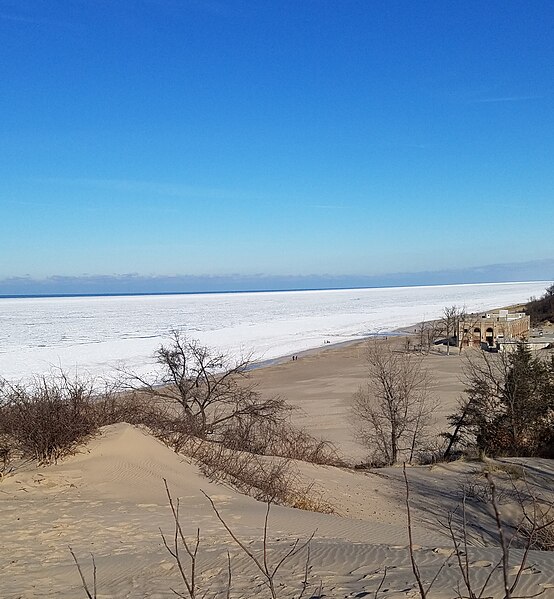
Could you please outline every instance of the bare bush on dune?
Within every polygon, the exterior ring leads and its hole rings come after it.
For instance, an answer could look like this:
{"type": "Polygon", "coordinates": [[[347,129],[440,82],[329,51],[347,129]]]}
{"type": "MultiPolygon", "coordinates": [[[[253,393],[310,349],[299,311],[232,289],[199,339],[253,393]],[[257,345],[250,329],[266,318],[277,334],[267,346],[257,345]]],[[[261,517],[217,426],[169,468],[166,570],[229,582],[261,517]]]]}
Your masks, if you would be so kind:
{"type": "Polygon", "coordinates": [[[525,499],[520,495],[519,503],[522,513],[520,520],[515,526],[510,526],[501,515],[498,486],[490,472],[485,472],[487,490],[484,494],[491,509],[500,548],[500,558],[492,567],[482,584],[477,583],[472,576],[470,557],[471,550],[467,520],[467,497],[464,493],[460,506],[455,510],[448,513],[444,526],[451,540],[452,550],[429,583],[425,584],[418,565],[413,535],[413,527],[411,511],[411,491],[405,463],[403,469],[410,561],[421,599],[430,599],[432,588],[443,569],[453,561],[457,564],[461,579],[456,590],[456,598],[461,599],[485,599],[494,597],[498,599],[529,599],[544,595],[546,588],[530,594],[516,594],[526,571],[531,549],[550,550],[554,520],[549,517],[552,506],[545,510],[540,499],[530,491],[530,487],[526,484],[528,494],[525,499]],[[502,591],[500,595],[491,595],[490,587],[495,577],[500,579],[502,591]],[[511,550],[519,544],[520,556],[515,561],[511,556],[511,550]]]}
{"type": "MultiPolygon", "coordinates": [[[[225,586],[214,589],[214,574],[204,581],[198,558],[202,538],[198,527],[193,539],[187,539],[181,524],[180,500],[172,496],[166,479],[163,480],[173,523],[173,534],[167,534],[160,528],[160,533],[164,547],[176,565],[181,588],[170,588],[174,595],[182,599],[196,599],[208,597],[223,597],[230,599],[233,578],[231,552],[227,551],[227,562],[222,570],[226,572],[225,586]]],[[[276,590],[284,586],[283,580],[278,582],[278,576],[281,570],[290,560],[304,553],[303,575],[299,585],[300,590],[292,595],[288,594],[291,599],[308,598],[309,587],[313,586],[314,592],[310,593],[311,599],[322,597],[322,585],[311,585],[309,579],[311,557],[310,546],[315,533],[303,541],[298,538],[293,541],[289,547],[280,553],[271,545],[269,537],[269,519],[272,502],[267,502],[262,535],[262,545],[259,557],[255,552],[250,541],[242,541],[225,520],[211,497],[202,491],[208,501],[216,517],[227,532],[240,553],[246,556],[257,572],[272,599],[284,596],[276,590]]],[[[82,589],[87,599],[97,599],[97,571],[94,555],[91,554],[92,564],[92,581],[87,581],[83,568],[73,549],[68,547],[78,572],[82,589]]]]}
{"type": "Polygon", "coordinates": [[[552,509],[552,505],[545,508],[535,503],[532,508],[532,513],[525,512],[525,521],[520,528],[520,535],[531,540],[531,548],[542,551],[554,551],[554,521],[552,509]]]}
{"type": "Polygon", "coordinates": [[[178,453],[191,454],[191,445],[195,447],[202,442],[215,443],[230,450],[243,451],[258,455],[279,457],[323,465],[344,466],[344,462],[340,457],[332,443],[312,436],[305,430],[297,427],[290,423],[287,416],[281,420],[271,418],[265,419],[257,416],[253,419],[245,417],[228,422],[219,432],[217,439],[197,437],[185,421],[166,408],[154,412],[151,418],[141,415],[141,423],[146,424],[157,437],[178,453]]]}
{"type": "MultiPolygon", "coordinates": [[[[269,592],[272,599],[278,599],[277,586],[277,575],[282,567],[292,558],[304,551],[306,555],[305,559],[304,574],[299,594],[293,595],[293,599],[302,599],[308,590],[309,583],[308,579],[310,567],[310,545],[315,535],[315,532],[302,543],[298,537],[283,554],[273,557],[269,549],[269,521],[271,502],[267,502],[263,530],[262,549],[260,557],[256,555],[246,542],[241,541],[237,534],[232,530],[217,508],[211,497],[204,493],[209,502],[217,518],[228,533],[235,544],[250,561],[254,564],[269,592]]],[[[317,594],[311,593],[311,598],[321,597],[321,584],[313,589],[317,594]]]]}
{"type": "Polygon", "coordinates": [[[120,393],[118,383],[108,383],[85,377],[71,377],[62,371],[34,378],[27,382],[15,383],[0,380],[0,472],[5,472],[12,457],[17,454],[25,458],[35,459],[40,464],[56,463],[60,458],[73,452],[79,445],[84,443],[103,426],[124,422],[135,425],[145,425],[154,430],[169,419],[164,411],[138,395],[120,393]]]}
{"type": "Polygon", "coordinates": [[[20,452],[23,457],[34,458],[40,463],[50,463],[73,451],[77,445],[83,442],[97,431],[97,426],[93,406],[93,399],[97,393],[92,383],[87,380],[70,379],[63,373],[50,377],[38,377],[28,384],[14,384],[4,381],[0,389],[0,433],[11,440],[15,449],[20,452]]]}
{"type": "Polygon", "coordinates": [[[0,481],[7,475],[11,472],[12,468],[11,463],[14,450],[13,441],[8,435],[4,434],[0,434],[0,481]]]}
{"type": "MultiPolygon", "coordinates": [[[[304,429],[292,425],[288,419],[289,413],[286,418],[277,420],[272,418],[267,419],[257,418],[253,419],[247,418],[237,419],[224,428],[221,435],[221,443],[228,448],[268,456],[275,456],[322,465],[345,466],[332,443],[315,437],[310,434],[304,429]]],[[[286,406],[288,413],[293,409],[286,406]]]]}
{"type": "Polygon", "coordinates": [[[137,426],[145,426],[153,431],[163,427],[166,422],[171,421],[172,416],[168,410],[159,404],[152,402],[146,397],[138,393],[119,392],[119,385],[116,381],[110,393],[98,393],[94,399],[93,407],[95,422],[98,428],[123,422],[137,426]]]}
{"type": "Polygon", "coordinates": [[[522,544],[536,550],[545,551],[554,551],[554,502],[552,498],[552,489],[549,493],[545,493],[529,482],[525,468],[517,479],[512,479],[513,494],[515,498],[521,514],[520,520],[514,533],[522,544]],[[520,478],[520,484],[517,483],[520,478]]]}
{"type": "Polygon", "coordinates": [[[182,452],[195,460],[203,474],[213,482],[224,482],[241,493],[251,496],[260,501],[282,504],[300,509],[325,513],[334,513],[334,508],[317,493],[310,484],[305,484],[295,472],[291,460],[273,456],[262,456],[243,451],[230,449],[220,444],[191,438],[182,452]]]}

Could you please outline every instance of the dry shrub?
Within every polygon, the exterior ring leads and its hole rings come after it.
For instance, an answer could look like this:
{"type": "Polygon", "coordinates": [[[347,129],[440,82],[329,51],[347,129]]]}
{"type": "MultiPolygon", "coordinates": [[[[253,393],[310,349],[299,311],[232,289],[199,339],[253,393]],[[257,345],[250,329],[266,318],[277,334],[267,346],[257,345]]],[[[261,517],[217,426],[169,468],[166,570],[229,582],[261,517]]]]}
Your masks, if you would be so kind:
{"type": "Polygon", "coordinates": [[[282,504],[311,511],[331,513],[335,510],[313,490],[313,485],[305,485],[294,472],[290,459],[278,457],[265,457],[247,452],[230,449],[219,444],[194,439],[190,439],[183,449],[184,453],[195,460],[203,474],[213,482],[225,482],[238,491],[251,496],[260,501],[282,504]]]}
{"type": "Polygon", "coordinates": [[[525,476],[525,471],[524,467],[518,464],[506,463],[496,462],[498,461],[487,460],[484,467],[483,471],[484,473],[495,474],[497,475],[501,473],[506,474],[510,480],[518,480],[525,476]]]}
{"type": "Polygon", "coordinates": [[[11,470],[11,462],[13,454],[14,449],[13,442],[10,437],[4,434],[0,434],[0,482],[11,470]]]}
{"type": "Polygon", "coordinates": [[[523,489],[514,487],[522,516],[521,520],[515,534],[524,541],[524,545],[532,549],[543,551],[554,551],[554,502],[552,498],[552,489],[548,489],[546,493],[544,487],[537,490],[536,483],[528,480],[524,470],[523,479],[523,489]]]}
{"type": "Polygon", "coordinates": [[[76,446],[97,431],[92,401],[95,394],[92,383],[88,381],[71,380],[62,374],[58,376],[37,378],[28,385],[14,385],[4,382],[0,390],[0,434],[10,439],[13,447],[19,451],[23,457],[34,458],[41,463],[55,462],[61,457],[74,450],[76,446]]]}
{"type": "Polygon", "coordinates": [[[329,514],[335,514],[336,512],[335,508],[332,504],[325,500],[321,494],[314,491],[313,485],[309,485],[300,491],[292,494],[288,504],[291,507],[307,511],[329,514]]]}
{"type": "Polygon", "coordinates": [[[224,482],[228,483],[240,492],[250,495],[259,500],[284,503],[288,494],[288,489],[292,487],[294,482],[288,460],[279,458],[271,459],[263,459],[259,456],[251,453],[232,450],[221,445],[197,440],[188,444],[183,450],[198,463],[203,474],[214,482],[224,482]]]}
{"type": "Polygon", "coordinates": [[[461,458],[460,452],[451,451],[447,453],[445,451],[446,443],[439,439],[433,439],[429,438],[425,446],[414,453],[414,458],[413,462],[418,465],[426,465],[433,466],[454,461],[461,458]]]}
{"type": "Polygon", "coordinates": [[[537,479],[530,482],[526,470],[522,465],[488,461],[481,472],[467,476],[465,481],[461,486],[464,500],[470,500],[494,507],[506,504],[517,507],[520,515],[517,522],[512,522],[510,526],[512,538],[509,542],[515,546],[521,546],[536,550],[547,551],[554,551],[554,503],[551,498],[551,492],[543,493],[547,489],[541,488],[542,481],[538,482],[539,493],[537,490],[537,479]]]}
{"type": "Polygon", "coordinates": [[[5,471],[12,455],[17,452],[21,457],[35,459],[40,463],[51,463],[72,452],[76,447],[98,431],[100,427],[121,422],[137,425],[141,424],[157,429],[167,420],[163,411],[156,405],[137,395],[118,393],[115,385],[101,387],[94,379],[71,379],[62,372],[49,376],[38,377],[25,384],[11,384],[5,381],[0,384],[0,472],[5,471]]]}
{"type": "Polygon", "coordinates": [[[98,427],[106,426],[122,422],[135,425],[141,424],[145,424],[146,417],[146,413],[149,407],[146,402],[137,395],[131,394],[117,394],[108,394],[96,398],[93,408],[95,420],[98,427]]]}
{"type": "Polygon", "coordinates": [[[530,522],[525,523],[521,528],[519,532],[520,536],[530,540],[530,547],[535,550],[546,551],[554,551],[554,520],[546,512],[542,512],[537,516],[537,520],[534,525],[530,522]]]}
{"type": "MultiPolygon", "coordinates": [[[[481,474],[477,475],[468,475],[463,483],[460,484],[460,489],[462,497],[470,501],[481,503],[488,505],[492,502],[492,493],[490,485],[481,474]]],[[[496,491],[498,504],[503,503],[513,498],[509,490],[503,489],[497,489],[496,491]]]]}
{"type": "Polygon", "coordinates": [[[223,431],[221,437],[221,443],[230,449],[266,456],[274,456],[322,465],[345,466],[344,462],[340,458],[333,444],[310,435],[305,429],[295,427],[286,419],[279,420],[271,419],[247,419],[243,418],[229,424],[223,431]]]}
{"type": "Polygon", "coordinates": [[[171,409],[167,407],[151,408],[142,414],[140,424],[146,425],[152,434],[177,453],[187,453],[189,447],[194,446],[202,440],[196,436],[196,427],[186,418],[180,416],[176,416],[171,409]]]}
{"type": "Polygon", "coordinates": [[[179,424],[173,412],[166,406],[159,402],[155,402],[140,393],[105,393],[95,398],[93,405],[94,414],[96,425],[100,427],[123,422],[137,426],[146,426],[155,436],[163,437],[164,433],[173,429],[178,428],[179,424]]]}
{"type": "Polygon", "coordinates": [[[472,501],[490,505],[492,501],[492,489],[489,481],[489,477],[494,475],[496,483],[495,488],[496,500],[499,504],[521,503],[529,498],[524,499],[520,489],[516,486],[516,482],[521,478],[525,477],[524,468],[517,464],[505,464],[490,460],[487,460],[480,471],[467,475],[464,480],[460,485],[460,490],[463,497],[472,501]]]}

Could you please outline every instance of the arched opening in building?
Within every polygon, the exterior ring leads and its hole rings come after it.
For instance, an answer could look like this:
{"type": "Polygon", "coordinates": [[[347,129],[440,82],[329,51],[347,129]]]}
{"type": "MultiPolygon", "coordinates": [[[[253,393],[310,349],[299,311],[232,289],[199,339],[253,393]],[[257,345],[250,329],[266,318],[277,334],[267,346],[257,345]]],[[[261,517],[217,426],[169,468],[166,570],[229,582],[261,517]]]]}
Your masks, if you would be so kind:
{"type": "Polygon", "coordinates": [[[473,331],[473,345],[477,347],[480,347],[481,343],[481,331],[480,327],[475,327],[473,331]]]}
{"type": "Polygon", "coordinates": [[[488,346],[491,347],[494,345],[494,332],[492,327],[488,327],[486,330],[485,335],[485,339],[488,346]]]}

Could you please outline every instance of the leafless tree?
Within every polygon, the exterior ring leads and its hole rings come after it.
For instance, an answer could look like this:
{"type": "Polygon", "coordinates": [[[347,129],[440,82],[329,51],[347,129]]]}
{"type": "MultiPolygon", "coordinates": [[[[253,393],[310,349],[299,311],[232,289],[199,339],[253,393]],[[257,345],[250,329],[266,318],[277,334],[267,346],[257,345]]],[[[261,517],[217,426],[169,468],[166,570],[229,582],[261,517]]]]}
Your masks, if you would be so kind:
{"type": "Polygon", "coordinates": [[[366,354],[368,370],[367,384],[360,388],[354,399],[352,410],[360,440],[374,452],[374,456],[387,466],[396,463],[402,456],[410,462],[414,459],[417,450],[421,449],[425,440],[427,428],[431,424],[432,414],[435,405],[431,395],[431,378],[429,372],[423,365],[421,356],[394,351],[387,345],[372,341],[368,345],[366,354]]]}
{"type": "Polygon", "coordinates": [[[249,380],[249,370],[252,364],[250,356],[234,360],[224,353],[215,352],[195,341],[185,338],[177,331],[172,331],[169,345],[161,345],[154,355],[161,371],[153,377],[142,376],[135,373],[123,372],[128,387],[146,394],[154,399],[173,404],[178,407],[184,432],[202,438],[216,439],[231,427],[240,426],[243,430],[247,424],[260,420],[279,420],[284,418],[287,411],[286,403],[280,398],[263,399],[249,380]]]}
{"type": "Polygon", "coordinates": [[[445,307],[441,318],[439,322],[441,323],[446,339],[447,347],[447,355],[450,355],[450,344],[452,339],[455,338],[458,343],[458,332],[459,322],[465,318],[466,309],[454,305],[449,307],[445,307]]]}
{"type": "Polygon", "coordinates": [[[459,334],[458,341],[459,353],[462,353],[464,346],[471,346],[473,339],[474,330],[479,321],[479,314],[468,314],[465,309],[460,312],[458,318],[457,329],[459,334]]]}
{"type": "Polygon", "coordinates": [[[431,320],[427,321],[422,321],[418,332],[420,349],[422,353],[429,354],[434,343],[440,335],[441,327],[439,322],[431,320]]]}

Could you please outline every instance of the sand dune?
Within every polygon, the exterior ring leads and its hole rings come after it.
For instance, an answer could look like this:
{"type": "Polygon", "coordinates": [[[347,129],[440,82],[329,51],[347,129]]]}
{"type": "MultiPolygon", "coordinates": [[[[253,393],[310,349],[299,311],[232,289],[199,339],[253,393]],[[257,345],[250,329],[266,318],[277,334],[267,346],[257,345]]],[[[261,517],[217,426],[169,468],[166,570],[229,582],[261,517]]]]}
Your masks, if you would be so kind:
{"type": "MultiPolygon", "coordinates": [[[[268,596],[252,565],[230,541],[200,490],[210,494],[231,527],[257,551],[261,550],[261,535],[265,506],[226,487],[209,483],[192,465],[144,432],[125,424],[109,426],[76,455],[55,466],[19,472],[0,484],[0,539],[0,598],[62,597],[72,598],[84,596],[67,546],[72,546],[89,574],[89,554],[94,553],[98,569],[98,597],[173,597],[170,587],[179,584],[175,566],[161,542],[159,528],[172,534],[172,522],[162,479],[166,478],[174,496],[180,498],[183,529],[191,536],[197,527],[201,528],[201,585],[214,591],[225,588],[226,550],[233,554],[233,597],[268,596]]],[[[334,468],[299,464],[306,481],[313,481],[337,507],[337,514],[327,515],[274,506],[270,515],[271,552],[282,553],[295,537],[305,538],[316,531],[311,547],[310,581],[316,586],[322,583],[326,597],[360,597],[375,592],[387,567],[387,578],[382,588],[383,597],[417,597],[408,556],[402,476],[397,467],[371,475],[334,468]]],[[[447,538],[436,522],[437,514],[456,504],[456,486],[471,473],[472,465],[455,465],[411,470],[417,553],[424,578],[430,580],[449,552],[447,538]]],[[[533,591],[549,588],[542,596],[554,597],[554,556],[533,551],[522,589],[533,591]]],[[[281,578],[280,596],[287,597],[300,588],[306,559],[303,553],[286,565],[281,578]]],[[[471,551],[472,572],[482,581],[498,558],[498,549],[479,547],[471,551]]],[[[437,597],[452,597],[458,573],[454,566],[445,568],[436,584],[437,597]]],[[[542,476],[551,477],[552,473],[538,464],[542,476]]]]}
{"type": "MultiPolygon", "coordinates": [[[[203,492],[212,498],[226,521],[253,552],[260,552],[266,506],[224,485],[210,483],[193,464],[142,430],[124,423],[106,427],[76,454],[53,466],[39,468],[29,465],[0,482],[0,599],[47,597],[73,598],[85,596],[68,547],[73,548],[90,580],[90,554],[94,554],[98,570],[98,598],[174,598],[171,588],[180,588],[177,567],[161,541],[160,529],[171,535],[174,527],[163,481],[167,482],[174,498],[179,498],[183,531],[191,538],[200,528],[199,586],[215,597],[225,597],[227,550],[232,554],[232,597],[268,597],[268,592],[252,563],[235,545],[217,519],[203,492]]],[[[411,568],[406,523],[405,484],[401,468],[387,468],[369,472],[295,462],[293,466],[304,484],[336,510],[333,514],[314,513],[273,505],[270,516],[270,559],[278,560],[296,538],[307,539],[312,533],[309,579],[313,593],[322,584],[323,596],[347,598],[373,596],[381,584],[379,597],[402,598],[419,596],[411,568]]],[[[365,378],[364,344],[354,343],[301,354],[299,360],[286,360],[252,372],[262,395],[279,395],[300,408],[294,419],[312,433],[332,440],[342,455],[352,461],[363,460],[366,451],[355,441],[348,410],[353,395],[365,378]]],[[[430,582],[452,551],[451,542],[441,521],[460,504],[464,489],[482,486],[482,464],[458,463],[409,468],[415,552],[424,580],[430,582]]],[[[475,498],[467,502],[467,518],[470,548],[468,562],[474,582],[482,584],[500,558],[496,528],[487,503],[475,498]]],[[[436,378],[435,392],[441,401],[436,417],[436,431],[442,431],[462,389],[460,356],[436,353],[424,359],[436,378]]],[[[540,592],[545,599],[554,598],[554,554],[532,551],[518,593],[522,595],[540,592]]],[[[304,576],[306,555],[303,551],[285,564],[278,582],[279,597],[298,597],[304,576]]],[[[527,465],[530,484],[554,492],[554,468],[550,460],[512,460],[527,465]]],[[[460,574],[453,559],[439,575],[430,597],[441,599],[456,597],[460,574]]],[[[499,573],[493,576],[488,596],[500,596],[502,581],[499,573]]],[[[508,522],[515,519],[514,505],[508,501],[500,506],[508,522]]],[[[514,566],[522,555],[514,550],[514,566]]]]}

